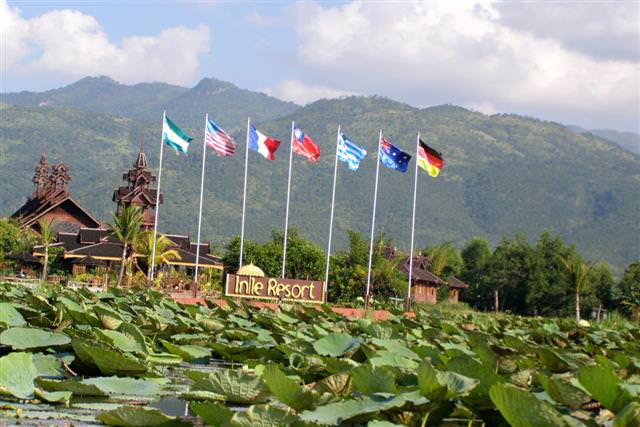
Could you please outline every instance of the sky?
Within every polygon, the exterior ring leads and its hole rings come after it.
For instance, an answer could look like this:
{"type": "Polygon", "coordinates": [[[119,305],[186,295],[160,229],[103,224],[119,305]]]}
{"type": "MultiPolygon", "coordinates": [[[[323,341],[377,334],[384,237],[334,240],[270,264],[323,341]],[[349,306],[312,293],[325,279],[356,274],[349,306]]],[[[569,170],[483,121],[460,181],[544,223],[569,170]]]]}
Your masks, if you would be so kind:
{"type": "Polygon", "coordinates": [[[452,103],[487,114],[514,113],[593,129],[604,128],[640,132],[640,1],[550,1],[496,2],[487,0],[403,2],[381,1],[334,1],[330,2],[145,0],[59,1],[0,1],[0,92],[41,91],[66,85],[86,76],[105,75],[125,84],[156,81],[191,87],[204,77],[213,77],[300,104],[347,95],[380,95],[419,107],[452,103]]]}

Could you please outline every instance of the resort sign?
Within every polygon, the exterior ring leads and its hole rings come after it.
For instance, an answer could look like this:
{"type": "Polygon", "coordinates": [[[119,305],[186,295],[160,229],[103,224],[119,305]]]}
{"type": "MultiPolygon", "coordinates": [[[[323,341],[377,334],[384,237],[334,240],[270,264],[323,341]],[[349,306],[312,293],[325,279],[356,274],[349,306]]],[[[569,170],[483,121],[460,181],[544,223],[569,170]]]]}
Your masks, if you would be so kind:
{"type": "Polygon", "coordinates": [[[225,296],[234,297],[256,299],[267,299],[277,301],[288,301],[312,303],[323,303],[325,299],[324,296],[324,282],[292,279],[259,277],[255,276],[247,276],[227,274],[225,290],[225,296]]]}

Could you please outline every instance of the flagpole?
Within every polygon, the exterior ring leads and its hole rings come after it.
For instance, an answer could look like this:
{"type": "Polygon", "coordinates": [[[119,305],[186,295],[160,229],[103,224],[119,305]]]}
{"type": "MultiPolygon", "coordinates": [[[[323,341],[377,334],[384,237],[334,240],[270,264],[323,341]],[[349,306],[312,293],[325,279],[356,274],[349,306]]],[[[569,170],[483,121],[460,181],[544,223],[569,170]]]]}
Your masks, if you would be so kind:
{"type": "Polygon", "coordinates": [[[206,152],[206,141],[205,143],[207,129],[208,119],[208,112],[205,115],[205,130],[204,128],[205,135],[203,138],[202,165],[201,176],[200,197],[198,221],[197,244],[196,252],[195,271],[194,277],[193,296],[197,298],[198,292],[198,278],[199,262],[200,250],[201,228],[202,211],[203,203],[203,198],[204,180],[205,174],[206,152]]]}
{"type": "Polygon", "coordinates": [[[414,182],[413,205],[412,217],[411,236],[410,252],[409,263],[409,271],[408,286],[406,302],[406,310],[407,312],[411,311],[411,294],[413,271],[413,262],[414,242],[415,224],[416,202],[417,188],[418,166],[418,153],[420,137],[420,132],[418,132],[416,143],[416,155],[415,159],[414,182]]]}
{"type": "Polygon", "coordinates": [[[241,235],[240,246],[239,267],[243,267],[243,246],[244,242],[245,220],[246,203],[247,185],[248,163],[249,142],[250,122],[250,117],[248,117],[247,122],[246,143],[245,152],[244,175],[243,199],[242,210],[241,235]]]}
{"type": "Polygon", "coordinates": [[[379,160],[380,154],[379,154],[382,137],[382,130],[380,130],[378,144],[377,148],[375,181],[374,192],[373,209],[371,230],[370,243],[370,249],[368,263],[368,271],[366,288],[365,299],[365,309],[367,309],[369,301],[370,293],[371,274],[372,264],[373,248],[374,240],[375,222],[377,199],[378,188],[379,174],[380,162],[379,160]]]}
{"type": "Polygon", "coordinates": [[[291,129],[290,148],[289,165],[288,176],[287,197],[286,202],[285,225],[284,233],[283,252],[282,274],[282,278],[285,278],[286,264],[287,239],[288,237],[288,226],[289,208],[290,198],[292,165],[293,143],[295,124],[293,120],[292,122],[291,129]]]}
{"type": "Polygon", "coordinates": [[[323,289],[323,293],[325,302],[326,302],[328,297],[327,294],[329,280],[330,262],[331,246],[332,240],[332,236],[334,213],[335,198],[336,188],[336,183],[338,160],[338,147],[341,130],[341,126],[339,124],[337,133],[336,144],[336,152],[334,166],[334,171],[332,191],[332,197],[330,213],[330,223],[328,239],[328,243],[326,261],[325,281],[323,289]]]}
{"type": "Polygon", "coordinates": [[[157,233],[157,228],[161,189],[161,178],[163,157],[164,137],[164,125],[166,121],[166,109],[163,113],[162,134],[161,139],[159,161],[158,182],[155,207],[154,226],[153,239],[152,254],[151,265],[149,271],[149,279],[150,283],[154,278],[156,245],[157,233]]]}

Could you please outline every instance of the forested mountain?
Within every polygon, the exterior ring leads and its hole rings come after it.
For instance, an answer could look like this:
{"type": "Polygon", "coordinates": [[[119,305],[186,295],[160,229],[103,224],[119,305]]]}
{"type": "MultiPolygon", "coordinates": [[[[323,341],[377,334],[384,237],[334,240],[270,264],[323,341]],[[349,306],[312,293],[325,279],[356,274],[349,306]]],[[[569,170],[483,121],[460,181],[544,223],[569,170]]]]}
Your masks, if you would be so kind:
{"type": "Polygon", "coordinates": [[[576,126],[569,126],[569,128],[579,133],[588,133],[602,138],[609,141],[613,142],[619,146],[633,153],[640,155],[640,134],[633,132],[624,132],[608,129],[593,129],[589,130],[576,126]]]}
{"type": "MultiPolygon", "coordinates": [[[[327,237],[336,133],[339,122],[350,139],[366,147],[369,153],[356,173],[339,164],[335,225],[336,246],[343,245],[349,227],[368,234],[370,225],[375,169],[374,154],[380,128],[392,143],[413,153],[418,130],[425,141],[444,153],[446,167],[436,180],[422,173],[419,179],[416,240],[418,247],[449,241],[461,246],[474,236],[486,236],[492,241],[521,232],[533,239],[547,228],[575,246],[588,258],[606,260],[620,269],[640,255],[640,158],[595,135],[577,133],[559,124],[511,115],[487,116],[450,105],[421,109],[380,97],[352,97],[336,100],[321,100],[302,108],[213,79],[205,79],[192,90],[166,86],[166,91],[181,91],[169,101],[160,94],[147,104],[131,101],[132,109],[95,104],[75,107],[2,105],[0,112],[0,215],[10,215],[30,193],[32,170],[44,146],[52,160],[63,158],[72,167],[72,194],[101,219],[110,220],[112,190],[121,184],[122,173],[132,164],[142,134],[151,164],[157,166],[161,110],[166,107],[170,116],[196,139],[187,158],[166,150],[162,181],[165,203],[159,214],[163,231],[196,233],[203,116],[206,110],[244,146],[247,114],[254,118],[263,132],[287,142],[292,119],[321,146],[321,161],[314,165],[294,155],[290,224],[324,247],[327,237]],[[118,115],[94,113],[111,109],[118,115]]],[[[260,240],[283,227],[289,145],[283,144],[272,163],[250,152],[247,218],[247,237],[260,240]]],[[[218,244],[239,233],[242,197],[243,150],[234,158],[207,157],[203,235],[218,244]]],[[[385,232],[401,249],[409,246],[413,172],[405,174],[381,167],[376,230],[385,232]]],[[[114,100],[108,85],[98,90],[99,98],[114,100]]],[[[14,95],[2,95],[3,102],[17,102],[14,95]]]]}

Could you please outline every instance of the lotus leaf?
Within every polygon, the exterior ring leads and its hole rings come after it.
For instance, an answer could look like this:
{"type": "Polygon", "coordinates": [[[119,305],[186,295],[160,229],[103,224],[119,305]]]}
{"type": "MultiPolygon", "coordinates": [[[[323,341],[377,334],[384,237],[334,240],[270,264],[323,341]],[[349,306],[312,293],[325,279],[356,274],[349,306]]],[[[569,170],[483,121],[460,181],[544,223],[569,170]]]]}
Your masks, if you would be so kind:
{"type": "Polygon", "coordinates": [[[295,423],[299,422],[299,418],[287,410],[269,405],[253,405],[244,412],[236,412],[231,419],[224,427],[274,427],[291,426],[295,423]]]}
{"type": "Polygon", "coordinates": [[[40,378],[36,380],[36,384],[44,390],[49,392],[64,391],[72,392],[76,396],[107,396],[107,394],[94,385],[90,384],[84,384],[75,380],[71,379],[60,381],[40,378]]]}
{"type": "Polygon", "coordinates": [[[11,303],[4,302],[0,302],[0,326],[7,327],[16,327],[25,326],[26,322],[21,314],[14,307],[11,303]]]}
{"type": "Polygon", "coordinates": [[[543,374],[538,374],[537,379],[550,397],[557,402],[572,408],[579,408],[584,404],[590,401],[590,399],[588,395],[580,389],[574,386],[569,382],[554,378],[550,378],[543,374]]]}
{"type": "Polygon", "coordinates": [[[229,422],[235,413],[224,406],[217,403],[209,402],[191,402],[189,405],[189,410],[200,417],[206,425],[217,426],[222,426],[229,422]]]}
{"type": "Polygon", "coordinates": [[[160,340],[164,347],[171,353],[179,356],[183,359],[187,361],[191,361],[197,359],[207,358],[211,356],[211,350],[200,346],[194,345],[177,345],[165,340],[160,340]]]}
{"type": "Polygon", "coordinates": [[[317,340],[313,345],[313,347],[318,354],[325,356],[337,357],[342,356],[346,353],[353,351],[358,348],[360,344],[360,340],[351,336],[351,335],[343,333],[332,333],[317,340]]]}
{"type": "Polygon", "coordinates": [[[170,417],[158,409],[154,408],[149,408],[137,406],[124,406],[116,409],[103,412],[96,417],[98,421],[108,425],[125,427],[164,426],[168,427],[170,426],[191,425],[180,421],[174,417],[170,417]]]}
{"type": "Polygon", "coordinates": [[[428,399],[421,396],[416,392],[409,392],[396,395],[390,394],[376,394],[365,396],[359,399],[352,399],[340,401],[317,407],[311,411],[305,411],[300,414],[300,418],[305,421],[314,422],[325,425],[337,425],[356,417],[401,407],[408,403],[415,405],[422,405],[428,403],[428,399]]]}
{"type": "Polygon", "coordinates": [[[0,335],[0,344],[9,345],[15,350],[20,350],[38,348],[46,348],[65,345],[71,342],[70,338],[64,334],[47,331],[42,329],[19,327],[15,327],[3,331],[0,335]]]}
{"type": "Polygon", "coordinates": [[[224,369],[226,370],[214,371],[207,375],[197,371],[186,371],[185,374],[195,381],[191,391],[199,391],[199,390],[211,392],[224,396],[226,401],[236,403],[249,404],[266,401],[268,394],[268,390],[262,379],[242,370],[238,370],[224,369]]]}
{"type": "Polygon", "coordinates": [[[77,355],[83,362],[87,362],[96,366],[103,374],[110,375],[120,374],[137,375],[142,375],[148,371],[147,365],[131,354],[123,354],[100,343],[96,342],[91,342],[77,338],[72,339],[72,345],[77,355]]]}
{"type": "Polygon", "coordinates": [[[278,366],[274,365],[267,365],[262,374],[262,378],[272,393],[283,403],[299,412],[311,408],[314,402],[313,396],[311,391],[297,382],[289,378],[282,372],[278,366]]]}
{"type": "Polygon", "coordinates": [[[613,427],[635,427],[640,426],[640,402],[631,402],[624,408],[618,413],[613,423],[613,427]]]}
{"type": "Polygon", "coordinates": [[[34,389],[34,380],[37,374],[36,368],[33,363],[31,353],[17,352],[13,352],[0,358],[0,394],[8,394],[21,399],[29,399],[33,397],[34,389]]]}
{"type": "Polygon", "coordinates": [[[365,394],[382,393],[397,393],[397,388],[395,382],[395,377],[389,369],[382,367],[377,367],[369,365],[362,365],[352,370],[352,380],[356,389],[365,394]]]}
{"type": "Polygon", "coordinates": [[[504,418],[514,427],[553,427],[558,426],[569,427],[568,423],[563,419],[561,414],[549,404],[538,399],[533,395],[523,390],[508,385],[498,384],[494,384],[490,390],[490,395],[491,399],[504,418]]]}
{"type": "Polygon", "coordinates": [[[123,377],[95,377],[84,379],[80,384],[87,386],[94,386],[104,393],[119,396],[125,395],[134,396],[154,396],[160,393],[162,386],[169,380],[149,379],[138,379],[123,377]]]}
{"type": "Polygon", "coordinates": [[[620,386],[620,381],[613,371],[612,367],[601,364],[592,366],[586,366],[580,369],[578,376],[579,381],[594,399],[598,400],[601,404],[615,413],[621,411],[632,399],[629,392],[620,386]]]}

